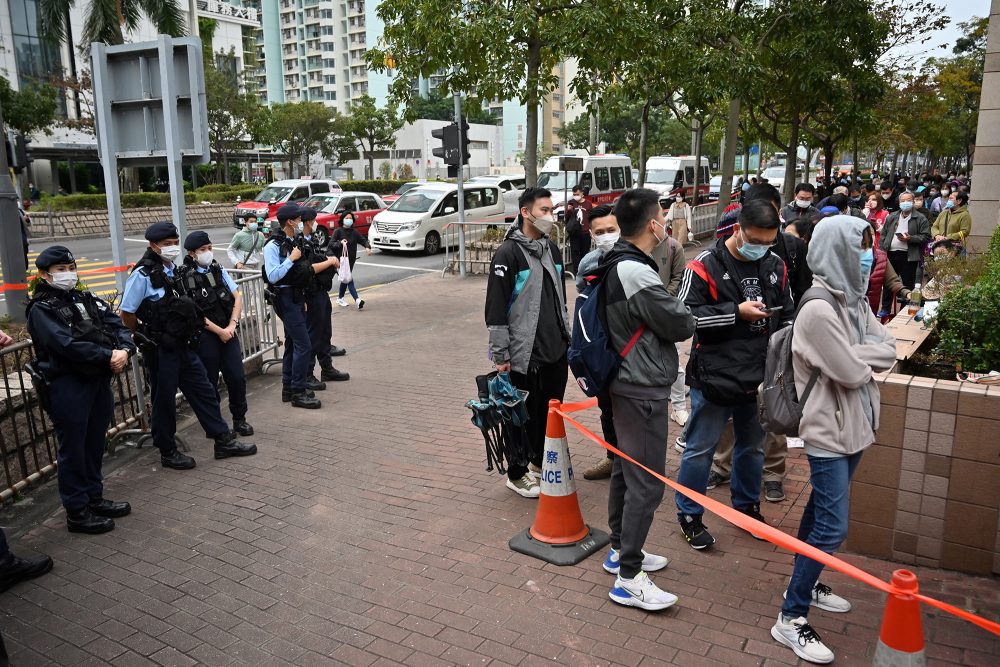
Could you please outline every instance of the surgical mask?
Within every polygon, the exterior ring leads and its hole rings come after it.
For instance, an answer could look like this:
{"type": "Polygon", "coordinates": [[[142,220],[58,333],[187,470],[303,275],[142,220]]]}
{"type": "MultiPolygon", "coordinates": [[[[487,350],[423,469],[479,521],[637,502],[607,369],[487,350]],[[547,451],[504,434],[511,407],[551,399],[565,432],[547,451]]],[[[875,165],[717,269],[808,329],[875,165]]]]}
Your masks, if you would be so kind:
{"type": "Polygon", "coordinates": [[[342,221],[342,225],[347,228],[349,228],[353,227],[354,221],[352,218],[347,218],[342,221]]]}
{"type": "Polygon", "coordinates": [[[555,222],[553,218],[549,216],[543,217],[536,217],[532,216],[533,218],[531,222],[539,232],[546,236],[549,235],[555,222]]]}
{"type": "Polygon", "coordinates": [[[254,223],[249,223],[248,227],[249,231],[253,232],[257,232],[259,227],[258,223],[256,222],[252,222],[254,223]]]}
{"type": "Polygon", "coordinates": [[[759,260],[766,255],[770,248],[770,245],[753,244],[746,241],[746,238],[740,229],[740,234],[743,239],[744,244],[738,248],[738,252],[746,259],[751,261],[755,261],[759,260]]]}
{"type": "Polygon", "coordinates": [[[595,244],[600,251],[605,252],[611,249],[620,238],[620,231],[616,231],[603,234],[595,237],[595,244]]]}
{"type": "Polygon", "coordinates": [[[892,193],[890,192],[883,192],[882,191],[881,196],[884,199],[888,199],[890,198],[892,193]]]}
{"type": "Polygon", "coordinates": [[[304,223],[301,221],[299,221],[296,226],[296,232],[301,234],[304,230],[304,223]]]}
{"type": "Polygon", "coordinates": [[[681,203],[684,201],[684,197],[682,196],[678,196],[676,197],[675,198],[676,202],[681,203]]]}
{"type": "Polygon", "coordinates": [[[950,191],[948,190],[940,190],[942,191],[940,193],[942,197],[946,197],[950,195],[950,191]]]}
{"type": "Polygon", "coordinates": [[[870,274],[874,260],[874,255],[872,247],[863,251],[860,257],[860,266],[863,277],[867,278],[870,274]]]}
{"type": "Polygon", "coordinates": [[[202,267],[207,267],[211,265],[214,260],[214,255],[212,251],[205,251],[207,252],[197,253],[195,258],[198,264],[202,267]]]}
{"type": "Polygon", "coordinates": [[[584,200],[584,196],[582,195],[576,195],[574,198],[576,201],[581,202],[584,200]]]}
{"type": "Polygon", "coordinates": [[[905,212],[909,212],[913,207],[913,202],[909,201],[900,202],[899,206],[901,211],[905,212]]]}
{"type": "Polygon", "coordinates": [[[812,204],[812,202],[807,200],[799,200],[795,200],[796,206],[802,209],[808,209],[812,204]]]}
{"type": "Polygon", "coordinates": [[[51,286],[61,290],[68,291],[74,288],[78,281],[77,271],[69,271],[65,272],[51,273],[51,278],[47,281],[51,286]]]}
{"type": "Polygon", "coordinates": [[[950,200],[946,202],[944,206],[946,209],[950,209],[954,208],[955,204],[955,202],[950,200]]]}
{"type": "Polygon", "coordinates": [[[653,219],[654,224],[662,229],[664,234],[662,238],[656,235],[655,231],[653,232],[654,236],[657,240],[657,247],[665,242],[667,237],[667,228],[666,224],[662,225],[653,219]]]}
{"type": "Polygon", "coordinates": [[[173,263],[181,253],[182,249],[179,245],[175,245],[171,246],[166,246],[160,247],[158,252],[161,258],[169,262],[173,263]]]}

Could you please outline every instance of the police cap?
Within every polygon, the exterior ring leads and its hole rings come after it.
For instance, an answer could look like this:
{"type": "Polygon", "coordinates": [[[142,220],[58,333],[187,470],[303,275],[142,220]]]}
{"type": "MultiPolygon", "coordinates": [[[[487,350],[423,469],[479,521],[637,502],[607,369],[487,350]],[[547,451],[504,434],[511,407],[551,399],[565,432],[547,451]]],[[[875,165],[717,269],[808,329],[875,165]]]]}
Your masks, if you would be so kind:
{"type": "Polygon", "coordinates": [[[35,264],[38,269],[45,270],[54,265],[59,264],[69,264],[75,262],[75,258],[69,249],[60,245],[55,245],[47,248],[40,253],[35,260],[35,264]]]}
{"type": "Polygon", "coordinates": [[[172,222],[166,221],[162,221],[151,224],[147,229],[145,233],[145,239],[155,243],[162,241],[166,239],[179,238],[179,234],[177,228],[172,222]]]}
{"type": "Polygon", "coordinates": [[[315,220],[317,216],[317,210],[313,208],[309,207],[300,207],[301,218],[302,222],[309,222],[315,220]]]}
{"type": "Polygon", "coordinates": [[[192,251],[196,250],[202,246],[210,244],[211,242],[207,232],[199,230],[188,234],[184,242],[184,246],[185,250],[192,251]]]}
{"type": "Polygon", "coordinates": [[[300,217],[302,213],[302,209],[295,203],[286,203],[277,210],[276,216],[279,222],[283,222],[300,217]]]}

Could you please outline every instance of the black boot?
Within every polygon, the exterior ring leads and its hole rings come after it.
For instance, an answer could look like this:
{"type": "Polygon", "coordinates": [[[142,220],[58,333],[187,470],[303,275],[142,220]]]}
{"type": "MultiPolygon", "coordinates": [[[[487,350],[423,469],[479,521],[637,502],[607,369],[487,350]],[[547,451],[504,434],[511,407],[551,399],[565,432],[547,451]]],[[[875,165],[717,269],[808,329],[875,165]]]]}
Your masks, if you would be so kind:
{"type": "Polygon", "coordinates": [[[306,378],[305,385],[306,389],[313,391],[322,391],[326,389],[326,383],[318,380],[312,374],[306,378]]]}
{"type": "Polygon", "coordinates": [[[177,470],[182,470],[193,469],[197,463],[192,457],[182,454],[179,450],[175,449],[170,452],[165,454],[161,452],[161,465],[166,468],[171,468],[177,470]]]}
{"type": "Polygon", "coordinates": [[[74,512],[67,511],[67,525],[69,532],[76,532],[90,534],[99,534],[108,532],[114,529],[115,525],[113,519],[107,517],[99,516],[92,512],[88,506],[82,509],[74,512]]]}
{"type": "Polygon", "coordinates": [[[325,381],[346,381],[350,379],[349,373],[340,371],[331,365],[322,369],[321,379],[325,381]]]}
{"type": "Polygon", "coordinates": [[[322,405],[320,400],[315,398],[314,396],[310,396],[308,392],[303,391],[293,395],[291,401],[293,407],[312,409],[319,409],[322,405]]]}
{"type": "Polygon", "coordinates": [[[237,434],[234,430],[228,433],[215,438],[214,455],[216,459],[221,459],[230,457],[251,456],[257,453],[257,445],[244,443],[237,440],[237,434]]]}
{"type": "Polygon", "coordinates": [[[234,431],[241,436],[246,437],[254,435],[254,430],[252,426],[247,423],[245,419],[234,419],[233,428],[234,431]]]}
{"type": "Polygon", "coordinates": [[[88,507],[94,515],[103,517],[116,518],[127,516],[132,511],[129,502],[116,502],[102,498],[90,499],[88,507]]]}
{"type": "Polygon", "coordinates": [[[331,345],[329,351],[329,355],[332,357],[337,357],[346,355],[347,353],[346,349],[339,347],[335,345],[331,345]]]}
{"type": "MultiPolygon", "coordinates": [[[[282,401],[286,403],[291,401],[296,392],[288,385],[283,385],[282,390],[282,401]]],[[[311,399],[315,397],[314,391],[305,390],[305,394],[306,392],[311,399]]]]}
{"type": "Polygon", "coordinates": [[[8,552],[6,556],[0,560],[0,593],[4,592],[15,584],[39,577],[51,571],[53,564],[52,560],[47,554],[32,558],[19,558],[8,552]]]}

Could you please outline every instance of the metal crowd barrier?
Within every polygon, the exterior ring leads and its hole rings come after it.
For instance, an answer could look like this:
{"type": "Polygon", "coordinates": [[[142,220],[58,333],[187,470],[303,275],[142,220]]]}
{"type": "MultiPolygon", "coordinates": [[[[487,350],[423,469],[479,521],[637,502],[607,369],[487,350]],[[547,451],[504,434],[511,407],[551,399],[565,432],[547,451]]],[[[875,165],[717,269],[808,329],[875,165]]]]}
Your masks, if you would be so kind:
{"type": "Polygon", "coordinates": [[[695,239],[694,244],[701,245],[699,239],[709,238],[713,236],[716,230],[718,222],[717,209],[717,203],[697,205],[692,208],[692,215],[690,232],[695,239]]]}
{"type": "MultiPolygon", "coordinates": [[[[512,223],[482,222],[468,222],[462,223],[450,223],[445,226],[443,240],[445,252],[442,270],[442,276],[448,273],[459,274],[459,228],[464,228],[466,241],[466,274],[487,274],[497,248],[510,227],[512,223]],[[480,243],[490,229],[497,229],[499,234],[495,243],[480,243]]],[[[553,226],[552,238],[560,249],[564,267],[572,264],[571,247],[567,241],[562,223],[557,223],[553,226]]],[[[574,276],[568,270],[567,275],[574,276]]]]}
{"type": "MultiPolygon", "coordinates": [[[[2,462],[0,484],[0,504],[13,499],[27,487],[40,483],[56,470],[58,441],[51,419],[40,405],[29,374],[22,369],[36,358],[31,340],[24,340],[0,350],[0,458],[2,462]]],[[[107,433],[107,449],[111,454],[120,445],[140,447],[149,438],[149,385],[145,366],[138,354],[133,358],[131,370],[114,376],[111,381],[114,398],[114,417],[107,433]]],[[[259,271],[229,269],[242,294],[243,304],[239,332],[244,364],[260,359],[265,363],[274,362],[280,342],[277,337],[276,319],[264,299],[264,283],[259,271]]]]}

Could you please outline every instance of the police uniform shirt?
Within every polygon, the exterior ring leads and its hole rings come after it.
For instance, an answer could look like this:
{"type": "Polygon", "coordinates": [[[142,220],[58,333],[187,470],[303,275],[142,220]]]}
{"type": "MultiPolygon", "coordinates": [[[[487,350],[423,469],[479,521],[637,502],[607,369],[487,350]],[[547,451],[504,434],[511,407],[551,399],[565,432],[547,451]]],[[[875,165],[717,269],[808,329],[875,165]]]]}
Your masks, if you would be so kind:
{"type": "Polygon", "coordinates": [[[277,236],[274,241],[267,243],[264,248],[264,263],[268,282],[277,287],[287,287],[287,285],[278,285],[277,283],[284,278],[293,265],[292,261],[289,257],[281,258],[281,241],[284,240],[277,236]]]}
{"type": "MultiPolygon", "coordinates": [[[[157,301],[165,296],[165,288],[153,288],[150,277],[142,274],[139,270],[134,270],[128,278],[126,284],[120,307],[121,311],[134,314],[138,311],[143,301],[148,300],[157,301]]],[[[174,278],[174,265],[170,264],[163,267],[166,277],[174,278]]]]}

